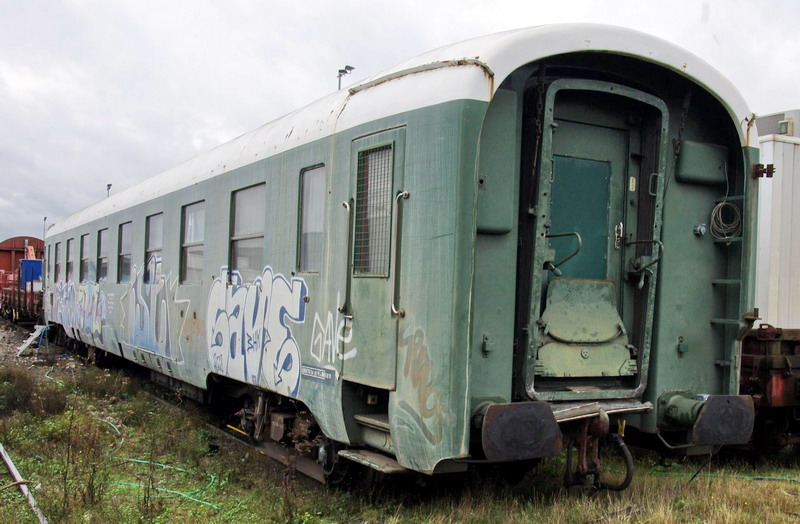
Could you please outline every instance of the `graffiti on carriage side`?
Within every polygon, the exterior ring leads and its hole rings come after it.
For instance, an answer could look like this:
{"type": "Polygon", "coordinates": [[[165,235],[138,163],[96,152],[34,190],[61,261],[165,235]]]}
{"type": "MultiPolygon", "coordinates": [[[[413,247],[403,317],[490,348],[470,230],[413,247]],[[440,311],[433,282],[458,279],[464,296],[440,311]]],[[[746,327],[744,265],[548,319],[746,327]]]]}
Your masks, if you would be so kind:
{"type": "MultiPolygon", "coordinates": [[[[352,339],[352,322],[342,316],[338,310],[336,312],[330,311],[323,313],[324,319],[316,312],[313,326],[310,350],[310,355],[320,365],[332,366],[338,360],[346,360],[357,356],[357,348],[351,348],[342,354],[343,345],[349,344],[352,339]]],[[[340,304],[340,297],[337,293],[337,304],[340,304]]]]}
{"type": "Polygon", "coordinates": [[[400,425],[412,426],[412,423],[418,427],[428,442],[434,445],[438,444],[442,439],[445,420],[446,416],[440,392],[434,381],[433,372],[433,364],[429,350],[425,342],[425,332],[418,328],[412,332],[408,330],[400,337],[398,349],[406,348],[403,375],[410,385],[412,394],[399,402],[399,406],[402,410],[396,417],[396,422],[400,425]],[[404,415],[410,417],[411,421],[406,420],[404,415]]]}
{"type": "Polygon", "coordinates": [[[53,316],[55,322],[62,325],[65,329],[77,327],[72,319],[81,317],[77,313],[78,308],[76,291],[74,283],[59,281],[55,287],[55,300],[53,316]]]}
{"type": "Polygon", "coordinates": [[[301,324],[305,321],[307,289],[304,279],[294,276],[290,280],[266,265],[261,275],[251,283],[244,283],[238,271],[229,272],[227,266],[220,269],[220,277],[215,279],[209,292],[206,321],[206,335],[209,364],[213,372],[268,388],[291,397],[297,397],[300,382],[301,358],[299,348],[288,322],[301,324]]]}
{"type": "Polygon", "coordinates": [[[72,282],[59,281],[55,287],[55,294],[54,309],[51,313],[52,318],[66,329],[76,329],[83,333],[92,335],[101,344],[104,336],[103,329],[106,325],[108,311],[106,294],[100,288],[98,284],[90,282],[77,285],[72,282]]]}
{"type": "Polygon", "coordinates": [[[176,298],[176,279],[171,279],[171,273],[164,275],[160,272],[161,264],[160,257],[153,256],[148,259],[147,265],[133,267],[129,286],[121,297],[123,312],[122,324],[127,328],[127,341],[130,345],[147,350],[170,359],[181,360],[180,349],[173,347],[170,305],[179,302],[176,298]],[[148,282],[145,282],[145,275],[153,275],[148,282]]]}

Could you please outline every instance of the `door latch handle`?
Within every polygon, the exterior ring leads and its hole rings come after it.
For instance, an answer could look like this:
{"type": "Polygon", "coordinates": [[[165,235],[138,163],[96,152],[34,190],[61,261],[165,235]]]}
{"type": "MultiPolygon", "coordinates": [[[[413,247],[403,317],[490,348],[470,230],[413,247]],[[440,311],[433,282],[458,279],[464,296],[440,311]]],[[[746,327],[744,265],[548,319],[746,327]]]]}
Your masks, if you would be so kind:
{"type": "Polygon", "coordinates": [[[621,248],[624,235],[624,225],[622,221],[614,227],[614,247],[617,251],[621,248]]]}

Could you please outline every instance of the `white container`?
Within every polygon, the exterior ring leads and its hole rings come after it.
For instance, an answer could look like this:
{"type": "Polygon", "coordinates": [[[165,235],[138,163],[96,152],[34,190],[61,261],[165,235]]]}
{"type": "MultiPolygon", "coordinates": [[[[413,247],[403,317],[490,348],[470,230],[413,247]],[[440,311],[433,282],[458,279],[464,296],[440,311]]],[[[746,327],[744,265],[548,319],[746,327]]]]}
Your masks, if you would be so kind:
{"type": "Polygon", "coordinates": [[[757,123],[761,152],[759,161],[763,164],[774,164],[774,174],[772,178],[761,178],[759,183],[758,252],[756,270],[756,304],[762,318],[758,323],[768,323],[781,328],[800,328],[800,109],[759,117],[757,123]]]}

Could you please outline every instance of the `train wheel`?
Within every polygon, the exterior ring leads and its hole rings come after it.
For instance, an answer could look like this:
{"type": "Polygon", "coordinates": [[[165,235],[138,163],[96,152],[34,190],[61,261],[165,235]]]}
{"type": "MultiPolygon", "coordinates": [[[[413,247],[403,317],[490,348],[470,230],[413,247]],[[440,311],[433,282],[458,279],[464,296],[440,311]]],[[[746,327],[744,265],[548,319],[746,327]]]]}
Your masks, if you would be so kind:
{"type": "Polygon", "coordinates": [[[349,479],[352,473],[352,461],[339,458],[338,451],[346,447],[342,444],[331,440],[323,436],[322,443],[318,451],[318,461],[322,467],[324,472],[327,484],[331,486],[340,486],[345,484],[349,479]]]}

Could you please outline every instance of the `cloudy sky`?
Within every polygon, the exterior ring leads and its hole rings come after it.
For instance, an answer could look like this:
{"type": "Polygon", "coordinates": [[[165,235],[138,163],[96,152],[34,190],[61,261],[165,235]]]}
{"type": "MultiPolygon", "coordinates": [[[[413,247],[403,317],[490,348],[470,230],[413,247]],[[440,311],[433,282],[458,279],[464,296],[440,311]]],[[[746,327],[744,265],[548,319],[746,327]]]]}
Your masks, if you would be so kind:
{"type": "Polygon", "coordinates": [[[49,223],[105,197],[107,183],[116,192],[336,90],[338,69],[348,63],[356,68],[345,80],[345,86],[433,48],[483,34],[548,23],[593,22],[624,26],[653,34],[687,48],[717,68],[739,88],[752,110],[761,115],[800,107],[800,31],[800,2],[793,0],[673,0],[667,1],[627,0],[491,1],[483,0],[369,1],[177,0],[0,0],[0,240],[21,234],[41,237],[44,216],[49,223]]]}

